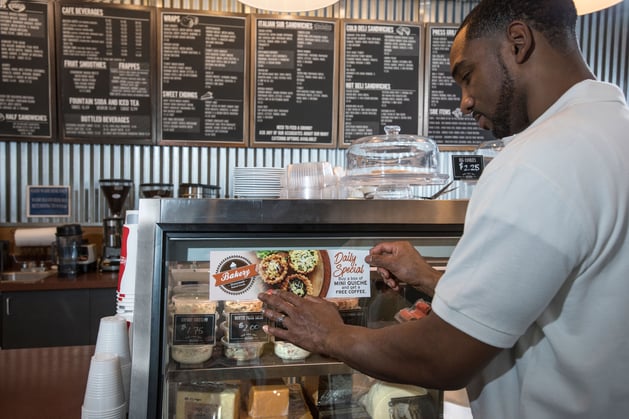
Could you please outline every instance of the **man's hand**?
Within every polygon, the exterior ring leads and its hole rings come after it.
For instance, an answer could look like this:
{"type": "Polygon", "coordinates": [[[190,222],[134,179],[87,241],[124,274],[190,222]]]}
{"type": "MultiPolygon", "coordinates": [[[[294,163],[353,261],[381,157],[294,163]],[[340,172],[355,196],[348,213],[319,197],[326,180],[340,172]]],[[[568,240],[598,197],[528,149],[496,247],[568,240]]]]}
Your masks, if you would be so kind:
{"type": "Polygon", "coordinates": [[[263,315],[273,321],[279,323],[284,327],[264,326],[264,332],[288,341],[311,352],[323,354],[329,354],[329,341],[334,340],[334,336],[344,327],[344,323],[335,304],[318,297],[308,296],[302,298],[293,293],[279,290],[274,290],[259,294],[259,299],[265,303],[263,315]]]}
{"type": "Polygon", "coordinates": [[[375,266],[386,284],[394,290],[399,290],[401,283],[405,283],[414,287],[426,294],[432,297],[436,285],[442,274],[442,272],[436,270],[429,264],[425,260],[413,246],[408,241],[400,241],[396,242],[386,242],[378,244],[371,249],[369,254],[364,260],[372,266],[375,266]]]}

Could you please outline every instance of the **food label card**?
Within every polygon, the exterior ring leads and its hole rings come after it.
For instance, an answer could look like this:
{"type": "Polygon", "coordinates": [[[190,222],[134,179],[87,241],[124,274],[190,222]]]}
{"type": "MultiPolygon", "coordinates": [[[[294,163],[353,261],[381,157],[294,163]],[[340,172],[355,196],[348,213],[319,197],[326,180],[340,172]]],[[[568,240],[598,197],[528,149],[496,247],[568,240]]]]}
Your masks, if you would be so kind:
{"type": "Polygon", "coordinates": [[[173,339],[173,345],[187,345],[216,344],[215,333],[215,314],[174,314],[173,339]]]}
{"type": "Polygon", "coordinates": [[[364,260],[368,253],[367,249],[345,249],[250,250],[212,251],[209,256],[210,264],[210,300],[255,300],[259,293],[271,289],[283,289],[301,296],[310,295],[331,298],[370,297],[370,267],[364,260]]]}

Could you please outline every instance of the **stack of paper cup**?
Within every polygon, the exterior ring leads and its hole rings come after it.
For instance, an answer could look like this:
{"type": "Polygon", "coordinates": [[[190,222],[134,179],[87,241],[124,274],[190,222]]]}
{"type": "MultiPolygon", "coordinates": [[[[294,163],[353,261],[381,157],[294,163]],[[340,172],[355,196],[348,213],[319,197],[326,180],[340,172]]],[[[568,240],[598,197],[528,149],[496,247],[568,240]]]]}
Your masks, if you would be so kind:
{"type": "Polygon", "coordinates": [[[127,328],[127,322],[122,316],[109,316],[101,318],[95,349],[95,355],[100,354],[115,354],[119,359],[119,369],[121,374],[124,399],[127,403],[129,401],[131,368],[131,361],[129,340],[129,336],[127,328]]]}
{"type": "Polygon", "coordinates": [[[135,294],[136,262],[137,260],[137,235],[139,211],[135,210],[130,210],[126,212],[126,217],[122,232],[120,265],[118,282],[117,297],[116,302],[117,314],[123,317],[129,322],[133,322],[133,317],[135,294]]]}
{"type": "Polygon", "coordinates": [[[124,419],[126,416],[128,403],[125,399],[122,380],[119,358],[117,355],[109,353],[96,353],[91,359],[86,389],[83,401],[81,419],[124,419]]]}

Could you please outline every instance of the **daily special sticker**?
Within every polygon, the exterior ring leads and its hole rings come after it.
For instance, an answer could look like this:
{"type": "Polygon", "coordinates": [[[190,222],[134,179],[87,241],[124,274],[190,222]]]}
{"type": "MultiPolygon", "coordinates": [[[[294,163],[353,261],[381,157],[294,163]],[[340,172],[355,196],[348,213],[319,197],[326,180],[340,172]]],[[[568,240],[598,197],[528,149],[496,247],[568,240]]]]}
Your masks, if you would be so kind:
{"type": "Polygon", "coordinates": [[[339,250],[330,251],[331,267],[331,284],[326,297],[331,298],[366,297],[370,296],[370,266],[363,261],[368,254],[368,250],[341,249],[339,250]]]}
{"type": "Polygon", "coordinates": [[[350,249],[283,249],[279,250],[237,251],[214,251],[210,253],[210,300],[244,300],[257,299],[258,293],[271,289],[282,289],[303,297],[307,295],[326,297],[366,297],[370,296],[369,265],[363,261],[369,251],[350,249]]]}

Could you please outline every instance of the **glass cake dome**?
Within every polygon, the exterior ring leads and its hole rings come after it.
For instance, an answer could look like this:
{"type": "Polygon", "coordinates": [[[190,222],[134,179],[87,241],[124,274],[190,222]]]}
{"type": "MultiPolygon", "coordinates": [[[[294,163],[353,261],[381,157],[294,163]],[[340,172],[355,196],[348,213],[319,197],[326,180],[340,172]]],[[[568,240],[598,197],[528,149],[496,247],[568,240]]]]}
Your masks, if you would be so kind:
{"type": "Polygon", "coordinates": [[[346,158],[346,172],[343,182],[349,185],[370,185],[374,186],[385,185],[437,185],[444,184],[450,176],[438,172],[439,151],[436,143],[431,139],[423,136],[400,134],[400,126],[385,126],[385,134],[363,137],[354,141],[347,151],[346,158]]]}

